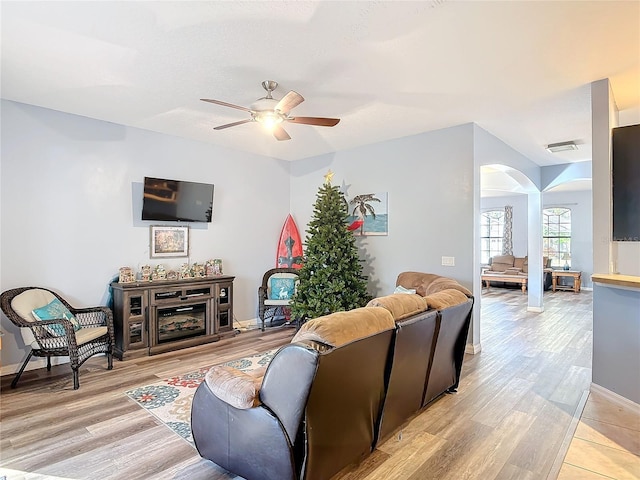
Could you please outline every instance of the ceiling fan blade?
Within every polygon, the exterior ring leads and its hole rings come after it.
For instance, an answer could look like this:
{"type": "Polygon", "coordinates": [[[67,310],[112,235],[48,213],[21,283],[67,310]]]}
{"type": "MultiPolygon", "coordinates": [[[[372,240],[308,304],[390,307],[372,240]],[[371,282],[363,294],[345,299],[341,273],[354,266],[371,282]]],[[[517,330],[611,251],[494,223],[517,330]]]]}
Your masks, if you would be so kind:
{"type": "Polygon", "coordinates": [[[237,109],[248,112],[253,112],[248,108],[244,107],[217,100],[211,99],[201,99],[201,101],[203,101],[220,105],[228,107],[237,109]]]}
{"type": "Polygon", "coordinates": [[[290,91],[279,101],[274,110],[278,110],[285,114],[304,101],[304,97],[303,97],[298,93],[294,91],[290,91]]]}
{"type": "Polygon", "coordinates": [[[280,141],[287,140],[291,139],[291,138],[287,132],[279,125],[275,125],[273,128],[273,133],[276,139],[280,141]]]}
{"type": "Polygon", "coordinates": [[[249,119],[243,120],[215,127],[214,126],[214,130],[220,130],[239,125],[255,121],[251,118],[249,119]]]}
{"type": "Polygon", "coordinates": [[[311,117],[293,117],[286,120],[292,123],[304,124],[330,127],[334,126],[340,122],[340,119],[333,118],[311,117]]]}

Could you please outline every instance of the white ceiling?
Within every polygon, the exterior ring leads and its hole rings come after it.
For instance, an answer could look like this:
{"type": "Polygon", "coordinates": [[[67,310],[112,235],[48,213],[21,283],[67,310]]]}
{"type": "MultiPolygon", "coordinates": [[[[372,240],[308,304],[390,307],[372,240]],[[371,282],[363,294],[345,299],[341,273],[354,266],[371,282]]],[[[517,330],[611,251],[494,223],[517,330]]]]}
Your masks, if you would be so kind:
{"type": "MultiPolygon", "coordinates": [[[[504,169],[493,166],[481,166],[481,197],[499,197],[519,195],[526,195],[528,192],[528,188],[520,183],[504,169]]],[[[576,178],[576,179],[562,183],[544,191],[546,192],[564,192],[592,190],[592,178],[576,178]]]]}
{"type": "Polygon", "coordinates": [[[470,122],[475,122],[541,166],[591,160],[590,82],[609,77],[619,110],[640,111],[640,1],[560,1],[454,2],[442,0],[412,2],[388,1],[327,2],[156,1],[124,2],[4,2],[0,3],[2,22],[2,98],[288,160],[294,160],[470,122]],[[264,95],[262,80],[274,80],[281,83],[274,96],[278,98],[294,89],[307,99],[294,110],[295,115],[342,118],[334,128],[284,124],[293,140],[279,142],[254,122],[215,132],[211,127],[248,118],[246,112],[203,102],[199,98],[214,98],[245,107],[264,95]],[[556,156],[543,150],[546,144],[575,139],[580,150],[556,156]]]}

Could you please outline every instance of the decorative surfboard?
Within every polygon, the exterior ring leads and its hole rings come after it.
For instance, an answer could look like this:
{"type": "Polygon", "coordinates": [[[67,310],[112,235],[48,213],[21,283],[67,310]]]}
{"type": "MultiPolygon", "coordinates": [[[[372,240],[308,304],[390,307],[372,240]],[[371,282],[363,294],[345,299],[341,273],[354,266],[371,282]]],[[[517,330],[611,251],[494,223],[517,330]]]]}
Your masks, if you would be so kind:
{"type": "Polygon", "coordinates": [[[289,214],[283,226],[277,248],[276,263],[276,268],[302,268],[303,251],[301,238],[297,227],[293,217],[289,214]]]}

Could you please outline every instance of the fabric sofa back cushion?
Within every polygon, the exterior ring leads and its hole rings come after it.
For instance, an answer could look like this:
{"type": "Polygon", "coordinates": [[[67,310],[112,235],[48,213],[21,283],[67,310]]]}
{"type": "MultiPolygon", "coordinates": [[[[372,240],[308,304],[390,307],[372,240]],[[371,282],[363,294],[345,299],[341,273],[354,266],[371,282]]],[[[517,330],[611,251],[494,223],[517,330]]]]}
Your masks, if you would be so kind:
{"type": "Polygon", "coordinates": [[[457,290],[452,289],[448,289],[430,295],[426,297],[429,308],[440,310],[467,302],[468,301],[468,297],[457,290]]]}
{"type": "Polygon", "coordinates": [[[424,297],[416,294],[392,294],[385,296],[376,298],[370,301],[367,305],[367,307],[381,307],[387,309],[392,315],[396,322],[413,315],[427,310],[427,303],[424,297]]]}
{"type": "Polygon", "coordinates": [[[425,296],[447,289],[456,289],[470,298],[473,293],[460,284],[455,280],[451,278],[429,273],[415,272],[408,271],[400,273],[397,278],[396,285],[400,285],[405,288],[415,289],[418,295],[425,296]]]}
{"type": "Polygon", "coordinates": [[[514,267],[515,256],[511,255],[501,255],[492,257],[490,270],[494,272],[504,272],[509,268],[514,267]]]}
{"type": "Polygon", "coordinates": [[[395,328],[395,322],[390,312],[383,307],[361,307],[350,311],[338,312],[311,320],[304,323],[291,341],[291,343],[309,341],[315,341],[333,347],[338,347],[362,338],[368,337],[377,333],[395,328]]]}
{"type": "MultiPolygon", "coordinates": [[[[549,267],[550,265],[550,260],[547,256],[543,256],[543,263],[542,265],[543,269],[549,267]]],[[[528,273],[528,256],[525,256],[523,265],[522,270],[524,273],[528,273]]]]}

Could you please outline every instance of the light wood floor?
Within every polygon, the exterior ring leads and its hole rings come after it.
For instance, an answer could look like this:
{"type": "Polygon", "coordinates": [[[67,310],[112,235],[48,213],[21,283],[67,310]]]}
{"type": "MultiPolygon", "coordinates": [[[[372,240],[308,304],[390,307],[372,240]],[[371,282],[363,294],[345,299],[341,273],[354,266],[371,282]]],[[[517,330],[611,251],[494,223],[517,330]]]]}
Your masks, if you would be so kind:
{"type": "MultiPolygon", "coordinates": [[[[592,295],[589,291],[545,293],[545,313],[526,313],[526,297],[520,291],[494,288],[482,296],[482,353],[466,356],[459,393],[443,396],[410,421],[360,465],[343,470],[334,480],[512,479],[523,480],[555,478],[569,442],[566,437],[578,407],[583,405],[591,377],[592,295]]],[[[9,389],[10,376],[1,378],[0,475],[9,473],[8,478],[151,478],[206,479],[218,480],[235,478],[210,462],[201,459],[191,446],[126,397],[122,392],[176,374],[273,348],[290,340],[294,329],[280,328],[263,333],[255,331],[213,344],[147,358],[114,362],[114,371],[105,371],[105,360],[98,357],[89,360],[80,371],[81,388],[74,392],[68,366],[59,366],[47,371],[26,372],[17,389],[9,389]]],[[[629,445],[627,455],[611,456],[611,462],[619,466],[629,459],[631,464],[621,469],[628,476],[575,476],[596,471],[591,467],[578,466],[571,450],[560,473],[562,480],[600,478],[635,478],[633,459],[638,459],[637,444],[618,441],[617,445],[629,445]],[[582,469],[576,473],[565,470],[565,466],[582,469]]],[[[613,449],[608,430],[599,430],[601,441],[613,449]]],[[[579,426],[575,438],[596,443],[579,426]]],[[[586,403],[584,422],[589,411],[596,411],[586,403]]],[[[601,416],[592,420],[607,423],[601,416]]]]}

